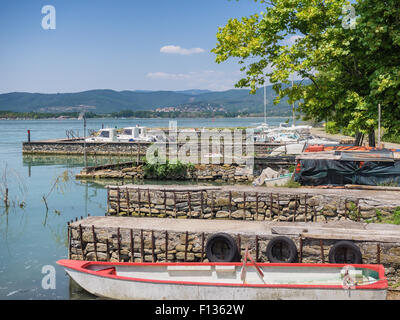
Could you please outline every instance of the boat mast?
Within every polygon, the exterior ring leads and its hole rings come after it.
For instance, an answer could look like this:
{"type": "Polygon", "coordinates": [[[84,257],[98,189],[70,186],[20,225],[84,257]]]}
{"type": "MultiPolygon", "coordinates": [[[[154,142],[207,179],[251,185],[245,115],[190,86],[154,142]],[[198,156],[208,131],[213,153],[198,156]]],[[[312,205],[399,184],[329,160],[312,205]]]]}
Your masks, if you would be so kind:
{"type": "MultiPolygon", "coordinates": [[[[292,126],[295,127],[296,120],[295,119],[295,103],[293,102],[292,106],[293,122],[292,126]]],[[[292,75],[292,89],[293,91],[294,83],[294,72],[292,75]]]]}
{"type": "Polygon", "coordinates": [[[266,113],[266,103],[267,105],[266,96],[266,86],[264,83],[264,124],[267,124],[266,113]]]}

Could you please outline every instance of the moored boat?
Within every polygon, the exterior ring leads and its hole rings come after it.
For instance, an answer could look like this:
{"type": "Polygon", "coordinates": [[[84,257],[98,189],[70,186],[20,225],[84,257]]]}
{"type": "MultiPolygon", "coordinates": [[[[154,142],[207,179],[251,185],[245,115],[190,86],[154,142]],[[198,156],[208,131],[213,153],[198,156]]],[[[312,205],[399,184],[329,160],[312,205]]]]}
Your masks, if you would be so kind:
{"type": "Polygon", "coordinates": [[[58,260],[58,264],[64,267],[70,277],[87,291],[97,296],[115,299],[130,299],[213,300],[247,300],[304,299],[309,300],[386,299],[387,283],[382,265],[307,264],[296,264],[256,263],[250,256],[250,262],[236,263],[147,263],[103,262],[68,260],[58,260]]]}

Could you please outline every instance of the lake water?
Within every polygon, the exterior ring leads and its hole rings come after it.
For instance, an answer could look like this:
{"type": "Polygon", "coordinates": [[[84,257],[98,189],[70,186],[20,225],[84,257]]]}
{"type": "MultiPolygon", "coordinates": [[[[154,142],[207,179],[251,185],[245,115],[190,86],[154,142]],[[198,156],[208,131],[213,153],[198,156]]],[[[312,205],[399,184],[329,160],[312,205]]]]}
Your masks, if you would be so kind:
{"type": "MultiPolygon", "coordinates": [[[[90,299],[94,297],[75,286],[69,279],[64,270],[56,265],[56,261],[67,257],[67,222],[81,216],[104,216],[107,206],[104,186],[77,181],[73,178],[67,182],[60,183],[52,190],[57,178],[67,171],[72,176],[80,171],[83,165],[83,157],[68,158],[64,157],[22,157],[22,142],[27,140],[27,129],[31,130],[31,141],[56,138],[66,138],[66,130],[83,131],[83,121],[74,120],[0,120],[0,299],[90,299]],[[43,289],[42,282],[46,285],[48,275],[53,266],[56,276],[55,289],[43,289]],[[9,189],[9,196],[12,206],[7,211],[1,198],[6,184],[9,189]],[[48,211],[42,198],[47,195],[48,211]],[[23,203],[23,209],[18,205],[23,203]]],[[[236,127],[251,126],[263,122],[263,118],[224,118],[222,119],[177,119],[178,127],[236,127]]],[[[149,127],[168,127],[170,119],[88,119],[86,128],[98,130],[102,127],[126,127],[138,124],[149,127]]],[[[268,123],[274,127],[287,118],[269,118],[268,123]]]]}

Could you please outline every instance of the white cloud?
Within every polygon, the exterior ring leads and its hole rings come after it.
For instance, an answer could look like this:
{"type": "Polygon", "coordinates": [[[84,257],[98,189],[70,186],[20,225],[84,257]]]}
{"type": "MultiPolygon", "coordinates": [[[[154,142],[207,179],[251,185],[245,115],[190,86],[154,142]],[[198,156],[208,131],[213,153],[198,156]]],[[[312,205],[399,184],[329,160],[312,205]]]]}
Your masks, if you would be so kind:
{"type": "Polygon", "coordinates": [[[181,89],[190,89],[194,88],[199,89],[206,89],[218,91],[233,89],[235,84],[243,75],[242,73],[234,72],[226,72],[211,70],[204,70],[200,71],[193,71],[185,73],[177,73],[155,72],[148,73],[145,77],[155,80],[171,80],[175,81],[179,85],[181,89]]]}
{"type": "Polygon", "coordinates": [[[175,80],[181,80],[186,79],[190,77],[189,74],[179,74],[160,72],[156,72],[152,73],[149,73],[145,76],[152,79],[158,79],[175,80]]]}
{"type": "Polygon", "coordinates": [[[196,54],[205,52],[205,50],[201,48],[196,48],[186,49],[179,46],[171,45],[166,45],[168,46],[163,46],[160,50],[161,53],[174,54],[185,55],[196,54]]]}

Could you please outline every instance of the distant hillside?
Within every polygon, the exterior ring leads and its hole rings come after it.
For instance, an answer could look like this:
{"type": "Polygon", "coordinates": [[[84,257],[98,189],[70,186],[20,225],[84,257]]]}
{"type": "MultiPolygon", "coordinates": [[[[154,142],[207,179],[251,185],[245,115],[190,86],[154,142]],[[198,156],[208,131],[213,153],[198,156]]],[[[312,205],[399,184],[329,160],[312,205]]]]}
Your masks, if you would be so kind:
{"type": "MultiPolygon", "coordinates": [[[[100,114],[107,114],[124,110],[141,111],[150,110],[154,110],[158,108],[188,106],[201,109],[208,104],[221,108],[227,112],[239,112],[262,113],[264,109],[263,104],[263,89],[259,89],[255,95],[249,94],[249,90],[237,89],[220,92],[214,92],[206,90],[197,90],[176,91],[130,91],[94,90],[76,93],[45,94],[37,93],[26,93],[20,92],[0,94],[0,111],[29,112],[75,112],[83,109],[83,107],[90,111],[100,114]]],[[[282,102],[278,105],[273,105],[273,100],[276,95],[271,86],[267,86],[268,113],[278,115],[282,113],[286,113],[292,108],[286,102],[282,102]]]]}

